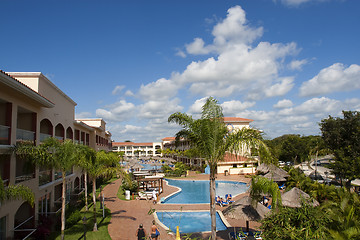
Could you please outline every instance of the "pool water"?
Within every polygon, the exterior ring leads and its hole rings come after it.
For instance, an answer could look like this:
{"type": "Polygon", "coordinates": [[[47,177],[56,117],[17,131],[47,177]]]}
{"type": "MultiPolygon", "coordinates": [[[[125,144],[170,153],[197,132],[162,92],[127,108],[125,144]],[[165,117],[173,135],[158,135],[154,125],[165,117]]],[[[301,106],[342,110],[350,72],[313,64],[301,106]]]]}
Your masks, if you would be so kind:
{"type": "MultiPolygon", "coordinates": [[[[158,219],[173,232],[176,233],[176,226],[179,226],[180,233],[189,233],[200,232],[211,231],[211,220],[209,211],[187,212],[174,212],[162,211],[160,212],[156,212],[158,219]]],[[[226,225],[222,221],[218,213],[216,213],[216,230],[218,231],[227,229],[226,225]]]]}
{"type": "MultiPolygon", "coordinates": [[[[196,181],[188,180],[180,180],[166,179],[169,185],[178,187],[182,189],[180,192],[173,195],[165,199],[164,204],[191,204],[210,203],[209,180],[196,181]]],[[[216,196],[220,196],[224,198],[226,194],[232,194],[233,197],[238,194],[243,193],[248,190],[247,184],[242,182],[224,181],[216,181],[216,196]]]]}

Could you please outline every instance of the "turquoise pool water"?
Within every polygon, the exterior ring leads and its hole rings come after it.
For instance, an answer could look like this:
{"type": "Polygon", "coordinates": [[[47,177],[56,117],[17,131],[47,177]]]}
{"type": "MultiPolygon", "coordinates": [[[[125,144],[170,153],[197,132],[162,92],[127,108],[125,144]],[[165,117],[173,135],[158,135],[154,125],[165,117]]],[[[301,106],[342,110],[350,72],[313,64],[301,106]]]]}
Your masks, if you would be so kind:
{"type": "MultiPolygon", "coordinates": [[[[176,233],[176,226],[179,226],[180,233],[189,233],[200,232],[211,231],[211,220],[209,211],[187,212],[174,212],[162,211],[160,212],[156,212],[158,219],[173,232],[176,233]]],[[[221,219],[218,213],[216,213],[216,227],[217,231],[222,230],[228,229],[221,219]]]]}
{"type": "MultiPolygon", "coordinates": [[[[180,192],[165,199],[164,204],[189,204],[206,203],[210,203],[209,181],[204,180],[200,181],[184,180],[180,180],[166,179],[169,185],[175,186],[182,189],[180,192]]],[[[241,182],[225,181],[216,181],[216,196],[220,196],[224,197],[226,193],[227,194],[232,194],[233,198],[236,194],[244,193],[248,188],[246,184],[241,182]]]]}

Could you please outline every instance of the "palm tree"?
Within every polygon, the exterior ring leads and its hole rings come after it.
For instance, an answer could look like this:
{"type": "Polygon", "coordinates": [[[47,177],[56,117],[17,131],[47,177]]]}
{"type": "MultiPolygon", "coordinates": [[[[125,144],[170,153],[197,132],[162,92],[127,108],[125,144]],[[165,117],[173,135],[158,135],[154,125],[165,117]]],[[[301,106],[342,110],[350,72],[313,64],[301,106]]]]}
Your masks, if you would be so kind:
{"type": "Polygon", "coordinates": [[[96,154],[95,150],[85,145],[78,145],[80,152],[81,152],[80,157],[78,162],[79,168],[80,166],[83,170],[84,174],[84,189],[85,195],[84,193],[85,199],[85,208],[87,212],[88,210],[88,191],[87,187],[88,183],[88,172],[91,167],[92,164],[91,164],[94,160],[96,156],[96,154]]]}
{"type": "Polygon", "coordinates": [[[278,186],[275,182],[264,177],[258,176],[252,178],[250,191],[250,195],[254,204],[260,201],[262,197],[262,194],[268,194],[272,196],[272,208],[275,210],[280,207],[282,206],[281,198],[281,194],[278,186]]]}
{"type": "Polygon", "coordinates": [[[262,140],[260,132],[249,128],[244,128],[240,130],[229,133],[223,119],[222,108],[214,98],[209,97],[202,108],[202,114],[200,119],[195,120],[189,115],[178,112],[173,114],[168,118],[168,122],[178,124],[183,128],[176,135],[176,140],[178,141],[182,138],[187,140],[191,145],[191,147],[197,150],[202,158],[206,160],[210,168],[210,204],[211,226],[211,239],[216,239],[216,220],[215,197],[215,181],[217,165],[218,162],[223,160],[226,152],[228,152],[237,156],[244,150],[244,147],[249,148],[253,147],[258,148],[261,146],[265,146],[262,140]]]}
{"type": "Polygon", "coordinates": [[[37,165],[41,166],[45,166],[49,168],[53,168],[61,171],[62,183],[62,196],[61,225],[61,239],[64,240],[65,222],[65,215],[66,193],[66,172],[72,169],[72,168],[78,161],[80,152],[76,144],[75,144],[70,140],[66,140],[62,142],[55,138],[47,138],[41,145],[35,146],[28,144],[21,144],[15,148],[16,153],[24,157],[29,158],[37,165]]]}
{"type": "Polygon", "coordinates": [[[333,239],[360,239],[360,220],[359,216],[360,212],[360,201],[358,196],[354,193],[349,192],[347,189],[343,188],[336,189],[337,194],[337,198],[332,201],[327,201],[322,207],[323,211],[325,211],[330,221],[331,222],[327,225],[328,231],[333,239]]]}
{"type": "Polygon", "coordinates": [[[119,163],[118,159],[116,155],[112,153],[107,153],[104,151],[99,151],[101,152],[96,152],[95,158],[92,158],[88,169],[88,173],[92,181],[93,189],[92,194],[93,200],[94,220],[94,224],[93,231],[98,231],[97,227],[96,198],[96,179],[103,176],[103,177],[112,176],[112,175],[120,170],[119,163]]]}
{"type": "Polygon", "coordinates": [[[34,204],[34,194],[31,189],[25,186],[20,184],[14,185],[10,185],[6,187],[5,187],[2,179],[0,174],[0,204],[8,200],[15,200],[20,199],[24,200],[28,202],[33,206],[34,204]]]}

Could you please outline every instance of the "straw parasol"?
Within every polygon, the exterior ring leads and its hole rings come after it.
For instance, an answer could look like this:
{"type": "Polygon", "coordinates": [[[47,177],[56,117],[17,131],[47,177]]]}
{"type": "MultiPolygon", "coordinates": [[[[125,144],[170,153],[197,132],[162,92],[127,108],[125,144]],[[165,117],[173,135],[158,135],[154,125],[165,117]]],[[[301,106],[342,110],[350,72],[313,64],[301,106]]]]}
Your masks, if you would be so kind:
{"type": "Polygon", "coordinates": [[[139,163],[138,162],[130,164],[130,167],[133,169],[140,169],[145,168],[139,163]]]}
{"type": "Polygon", "coordinates": [[[275,182],[283,182],[287,180],[282,176],[281,176],[274,172],[268,172],[268,173],[264,175],[264,177],[270,180],[273,180],[275,182]]]}
{"type": "Polygon", "coordinates": [[[257,204],[253,206],[251,197],[247,196],[245,196],[245,197],[233,203],[227,208],[223,211],[224,216],[235,219],[250,221],[257,221],[264,218],[266,214],[272,211],[260,203],[255,203],[257,204]]]}
{"type": "Polygon", "coordinates": [[[310,199],[312,198],[306,193],[299,189],[295,187],[290,190],[291,191],[285,192],[282,196],[282,205],[288,207],[297,208],[301,207],[302,201],[304,201],[312,206],[319,206],[319,202],[314,199],[310,199]]]}
{"type": "Polygon", "coordinates": [[[289,177],[289,174],[284,170],[272,164],[261,163],[260,166],[257,167],[257,171],[265,173],[267,173],[271,172],[276,174],[284,178],[289,177]]]}

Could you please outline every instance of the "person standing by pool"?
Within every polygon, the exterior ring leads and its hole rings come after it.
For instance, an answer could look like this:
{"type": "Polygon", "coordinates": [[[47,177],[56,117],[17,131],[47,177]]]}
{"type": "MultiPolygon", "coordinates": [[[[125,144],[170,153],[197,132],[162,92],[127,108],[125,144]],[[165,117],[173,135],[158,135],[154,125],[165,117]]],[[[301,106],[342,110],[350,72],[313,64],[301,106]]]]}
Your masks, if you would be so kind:
{"type": "Polygon", "coordinates": [[[146,234],[145,229],[144,229],[142,224],[140,224],[138,229],[137,230],[136,235],[138,240],[145,240],[146,238],[146,234]]]}
{"type": "Polygon", "coordinates": [[[153,203],[156,204],[157,200],[157,195],[155,189],[154,189],[152,193],[153,203]]]}
{"type": "Polygon", "coordinates": [[[151,232],[151,239],[154,240],[158,240],[158,236],[160,235],[159,231],[156,225],[155,224],[155,220],[152,221],[151,232]]]}

